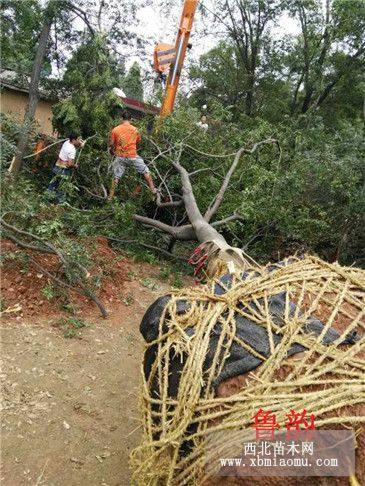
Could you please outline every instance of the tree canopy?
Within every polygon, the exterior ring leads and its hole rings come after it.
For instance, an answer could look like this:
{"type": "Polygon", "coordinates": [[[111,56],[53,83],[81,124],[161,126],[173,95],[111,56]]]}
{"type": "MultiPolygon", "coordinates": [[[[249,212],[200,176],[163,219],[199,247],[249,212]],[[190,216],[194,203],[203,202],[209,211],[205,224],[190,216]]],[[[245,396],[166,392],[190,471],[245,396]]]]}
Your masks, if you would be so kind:
{"type": "MultiPolygon", "coordinates": [[[[120,100],[113,94],[113,87],[120,87],[128,97],[141,101],[153,101],[147,80],[151,77],[149,64],[142,62],[148,37],[136,28],[137,12],[146,2],[70,1],[59,4],[53,20],[40,77],[59,98],[53,109],[53,124],[63,138],[73,130],[89,141],[79,155],[79,168],[67,183],[68,202],[74,209],[50,215],[47,221],[37,217],[31,221],[25,214],[40,215],[48,203],[44,191],[58,147],[43,154],[43,163],[35,179],[33,169],[34,159],[26,159],[17,184],[6,187],[4,210],[22,212],[12,221],[55,240],[98,235],[153,245],[179,256],[191,250],[194,240],[187,229],[176,230],[189,224],[187,214],[181,202],[183,192],[180,178],[173,165],[177,161],[189,172],[198,206],[203,213],[208,210],[232,164],[234,156],[243,146],[246,150],[236,166],[215,216],[215,223],[230,244],[247,249],[257,260],[277,259],[290,252],[314,252],[329,260],[339,259],[342,263],[363,265],[365,258],[362,248],[361,222],[364,209],[363,133],[365,88],[363,73],[365,49],[365,7],[363,1],[327,0],[276,1],[248,0],[244,2],[214,1],[210,10],[203,5],[198,13],[216,37],[212,47],[198,57],[192,51],[174,114],[163,122],[153,135],[150,130],[151,118],[136,116],[133,121],[143,135],[139,152],[146,161],[161,192],[159,204],[153,203],[147,190],[134,191],[140,179],[134,171],[127,171],[114,203],[106,203],[111,177],[107,144],[111,127],[119,123],[120,100]],[[196,126],[202,113],[208,117],[207,133],[196,126]],[[146,224],[146,220],[155,220],[175,230],[163,231],[157,225],[146,224]],[[266,140],[276,140],[271,144],[265,144],[251,153],[252,146],[266,140]],[[285,21],[296,27],[291,33],[285,30],[285,21]],[[55,220],[61,231],[54,231],[55,220]]],[[[45,5],[37,0],[18,2],[3,0],[1,45],[5,64],[29,71],[35,59],[45,5]]],[[[2,156],[2,171],[6,170],[19,142],[20,127],[10,116],[4,116],[4,150],[2,156]]],[[[193,44],[206,34],[199,18],[193,31],[193,44]]],[[[35,135],[33,131],[26,149],[30,154],[35,135]]]]}
{"type": "Polygon", "coordinates": [[[129,70],[122,83],[123,88],[126,95],[131,98],[141,101],[143,101],[143,86],[141,78],[141,72],[139,64],[136,61],[129,70]]]}

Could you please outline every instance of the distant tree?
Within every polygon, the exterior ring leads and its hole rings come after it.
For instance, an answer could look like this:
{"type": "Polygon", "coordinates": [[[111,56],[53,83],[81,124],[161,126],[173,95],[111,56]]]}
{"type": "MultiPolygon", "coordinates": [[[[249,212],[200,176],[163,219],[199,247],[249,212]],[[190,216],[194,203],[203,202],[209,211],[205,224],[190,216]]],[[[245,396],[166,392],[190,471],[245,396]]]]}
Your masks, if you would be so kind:
{"type": "Polygon", "coordinates": [[[214,5],[213,18],[224,30],[227,37],[235,49],[240,72],[240,97],[244,99],[244,110],[246,115],[250,116],[255,114],[255,106],[258,81],[261,75],[260,71],[261,59],[265,54],[269,39],[268,34],[270,26],[278,19],[284,8],[285,2],[282,0],[257,0],[237,1],[215,0],[214,5]]]}
{"type": "Polygon", "coordinates": [[[20,170],[23,158],[28,142],[29,134],[32,122],[34,121],[34,117],[39,97],[39,82],[45,58],[51,27],[55,16],[60,5],[59,0],[50,0],[45,9],[43,17],[43,22],[38,43],[35,59],[33,65],[29,89],[29,95],[28,102],[24,117],[22,128],[20,134],[16,153],[9,170],[10,174],[15,174],[20,170]]]}
{"type": "Polygon", "coordinates": [[[63,93],[63,99],[54,108],[53,124],[62,133],[66,134],[71,131],[79,132],[85,137],[96,134],[103,139],[111,122],[112,113],[117,101],[112,89],[120,85],[124,76],[124,65],[117,62],[117,61],[108,48],[105,36],[99,35],[94,35],[77,49],[66,65],[66,71],[60,87],[63,93]]]}
{"type": "Polygon", "coordinates": [[[361,71],[365,56],[365,3],[361,0],[354,0],[350,2],[346,0],[326,0],[324,14],[322,10],[322,2],[318,0],[297,0],[289,3],[289,13],[299,19],[301,33],[294,44],[288,60],[294,86],[291,104],[291,111],[305,113],[310,109],[318,109],[338,85],[346,85],[345,77],[351,79],[354,87],[354,80],[361,71]]]}
{"type": "Polygon", "coordinates": [[[141,78],[141,72],[139,64],[136,61],[129,70],[127,75],[123,81],[122,85],[125,92],[126,96],[143,102],[143,97],[144,95],[143,90],[143,86],[141,78]]]}
{"type": "Polygon", "coordinates": [[[20,2],[17,0],[1,0],[1,10],[0,14],[1,28],[1,58],[3,68],[16,70],[20,74],[29,75],[32,69],[32,65],[35,57],[38,41],[42,25],[42,9],[38,0],[29,0],[20,2]]]}
{"type": "Polygon", "coordinates": [[[190,70],[190,77],[197,87],[194,91],[194,98],[200,107],[210,100],[217,100],[227,107],[231,107],[232,111],[236,113],[244,111],[244,94],[242,83],[242,74],[237,57],[237,53],[233,45],[223,41],[207,53],[201,56],[198,63],[194,64],[190,70]]]}

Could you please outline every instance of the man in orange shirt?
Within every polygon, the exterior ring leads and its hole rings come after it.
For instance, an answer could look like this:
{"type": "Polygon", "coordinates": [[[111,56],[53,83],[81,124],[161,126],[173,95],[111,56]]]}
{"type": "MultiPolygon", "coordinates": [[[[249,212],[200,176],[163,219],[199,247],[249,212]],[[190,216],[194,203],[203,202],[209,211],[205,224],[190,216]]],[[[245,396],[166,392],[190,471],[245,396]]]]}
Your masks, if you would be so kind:
{"type": "Polygon", "coordinates": [[[122,116],[123,122],[114,128],[111,133],[110,142],[110,151],[115,156],[112,165],[114,176],[109,196],[109,202],[113,199],[116,187],[120,179],[123,175],[127,166],[133,166],[139,173],[143,175],[152,193],[156,194],[157,191],[155,187],[149,170],[141,157],[137,153],[137,145],[140,141],[141,137],[136,127],[133,126],[129,121],[131,117],[127,111],[123,111],[122,116]]]}

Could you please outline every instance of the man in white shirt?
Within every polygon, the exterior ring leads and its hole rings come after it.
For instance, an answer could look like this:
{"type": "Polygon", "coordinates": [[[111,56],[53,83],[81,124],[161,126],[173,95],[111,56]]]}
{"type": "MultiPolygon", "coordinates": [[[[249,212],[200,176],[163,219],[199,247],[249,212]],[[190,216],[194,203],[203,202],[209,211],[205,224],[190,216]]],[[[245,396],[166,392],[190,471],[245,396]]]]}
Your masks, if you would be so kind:
{"type": "Polygon", "coordinates": [[[55,175],[51,181],[48,187],[48,191],[55,192],[58,203],[63,203],[65,200],[65,195],[63,191],[59,189],[60,184],[63,178],[70,176],[75,165],[76,147],[83,147],[84,143],[82,139],[76,134],[73,133],[69,135],[69,138],[63,144],[59,153],[58,159],[52,171],[55,175]]]}
{"type": "Polygon", "coordinates": [[[207,123],[207,117],[204,115],[202,115],[200,120],[196,125],[205,132],[209,131],[208,130],[209,126],[207,123]]]}

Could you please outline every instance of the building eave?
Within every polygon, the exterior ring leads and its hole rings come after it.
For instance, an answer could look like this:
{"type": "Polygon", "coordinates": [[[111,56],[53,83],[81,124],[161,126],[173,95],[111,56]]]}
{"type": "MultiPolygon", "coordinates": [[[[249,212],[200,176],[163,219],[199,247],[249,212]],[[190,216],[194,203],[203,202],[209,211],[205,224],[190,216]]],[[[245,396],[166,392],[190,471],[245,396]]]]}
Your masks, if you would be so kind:
{"type": "MultiPolygon", "coordinates": [[[[1,81],[0,83],[0,87],[1,89],[5,88],[9,90],[18,92],[23,93],[29,95],[29,90],[26,89],[21,87],[10,84],[6,82],[1,81]]],[[[39,95],[40,99],[51,102],[57,102],[57,98],[52,97],[41,91],[39,91],[39,95]]]]}

